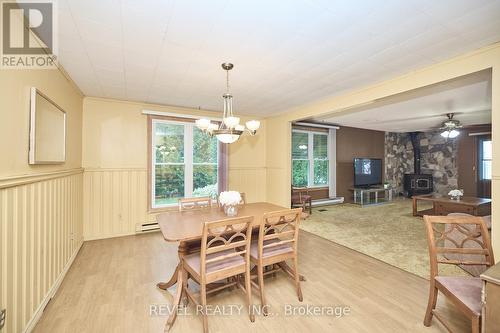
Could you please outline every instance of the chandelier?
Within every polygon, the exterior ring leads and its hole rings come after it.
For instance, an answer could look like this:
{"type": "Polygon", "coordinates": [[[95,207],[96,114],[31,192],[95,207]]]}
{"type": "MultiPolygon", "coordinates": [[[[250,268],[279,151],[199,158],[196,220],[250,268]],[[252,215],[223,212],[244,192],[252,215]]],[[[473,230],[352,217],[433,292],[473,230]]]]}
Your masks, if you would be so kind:
{"type": "Polygon", "coordinates": [[[247,121],[244,126],[240,124],[240,118],[234,116],[233,112],[232,95],[229,91],[229,71],[235,66],[230,63],[224,63],[220,66],[226,71],[226,93],[223,94],[223,113],[222,122],[219,124],[211,122],[209,119],[203,118],[195,121],[197,127],[205,133],[211,136],[215,136],[221,142],[230,144],[236,142],[245,131],[249,131],[250,135],[255,135],[260,126],[260,121],[256,120],[247,121]]]}

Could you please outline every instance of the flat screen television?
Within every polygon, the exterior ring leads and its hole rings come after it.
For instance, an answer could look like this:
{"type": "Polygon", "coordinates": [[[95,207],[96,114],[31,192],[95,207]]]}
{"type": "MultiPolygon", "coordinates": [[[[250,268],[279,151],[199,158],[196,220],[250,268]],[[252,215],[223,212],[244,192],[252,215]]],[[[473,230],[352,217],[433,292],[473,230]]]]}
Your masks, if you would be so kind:
{"type": "Polygon", "coordinates": [[[381,159],[361,158],[354,158],[354,187],[365,187],[382,184],[382,163],[381,159]]]}

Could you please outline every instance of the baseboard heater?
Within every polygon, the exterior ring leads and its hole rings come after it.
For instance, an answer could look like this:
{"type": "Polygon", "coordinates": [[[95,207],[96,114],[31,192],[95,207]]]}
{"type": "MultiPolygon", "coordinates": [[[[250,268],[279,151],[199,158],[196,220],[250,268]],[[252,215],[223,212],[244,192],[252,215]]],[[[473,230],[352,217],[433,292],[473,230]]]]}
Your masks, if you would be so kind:
{"type": "Polygon", "coordinates": [[[326,205],[339,204],[344,202],[344,197],[334,197],[336,198],[332,198],[315,200],[312,201],[312,205],[313,207],[322,206],[326,205]]]}
{"type": "Polygon", "coordinates": [[[150,222],[152,223],[147,223],[140,225],[138,225],[136,229],[136,233],[147,232],[152,231],[159,230],[159,226],[158,223],[154,222],[150,222]]]}

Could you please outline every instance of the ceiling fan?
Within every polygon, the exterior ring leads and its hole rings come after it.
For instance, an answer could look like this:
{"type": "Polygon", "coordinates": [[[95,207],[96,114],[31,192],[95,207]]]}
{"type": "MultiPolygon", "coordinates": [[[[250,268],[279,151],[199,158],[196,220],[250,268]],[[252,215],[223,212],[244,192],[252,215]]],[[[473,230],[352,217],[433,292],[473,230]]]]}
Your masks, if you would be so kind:
{"type": "Polygon", "coordinates": [[[463,126],[460,122],[460,121],[453,119],[454,115],[454,113],[447,113],[448,120],[444,121],[439,129],[442,130],[441,135],[442,136],[446,138],[454,138],[456,137],[461,133],[457,130],[463,128],[463,126]]]}

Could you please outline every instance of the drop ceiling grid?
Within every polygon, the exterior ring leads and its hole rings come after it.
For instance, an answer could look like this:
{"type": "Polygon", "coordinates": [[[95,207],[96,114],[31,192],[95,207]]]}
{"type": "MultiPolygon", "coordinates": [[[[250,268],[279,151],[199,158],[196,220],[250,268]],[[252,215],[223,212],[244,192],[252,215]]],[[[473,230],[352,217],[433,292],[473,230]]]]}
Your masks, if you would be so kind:
{"type": "Polygon", "coordinates": [[[109,0],[93,1],[61,0],[59,8],[61,21],[60,38],[60,62],[86,95],[219,110],[221,106],[220,96],[224,91],[225,76],[219,66],[222,61],[233,61],[236,67],[231,74],[231,83],[238,114],[270,115],[351,89],[371,84],[442,60],[500,40],[500,18],[495,13],[500,12],[500,0],[458,0],[436,1],[426,0],[386,1],[382,4],[370,1],[344,2],[293,0],[284,3],[258,0],[236,4],[227,0],[209,1],[151,1],[109,0]]]}

